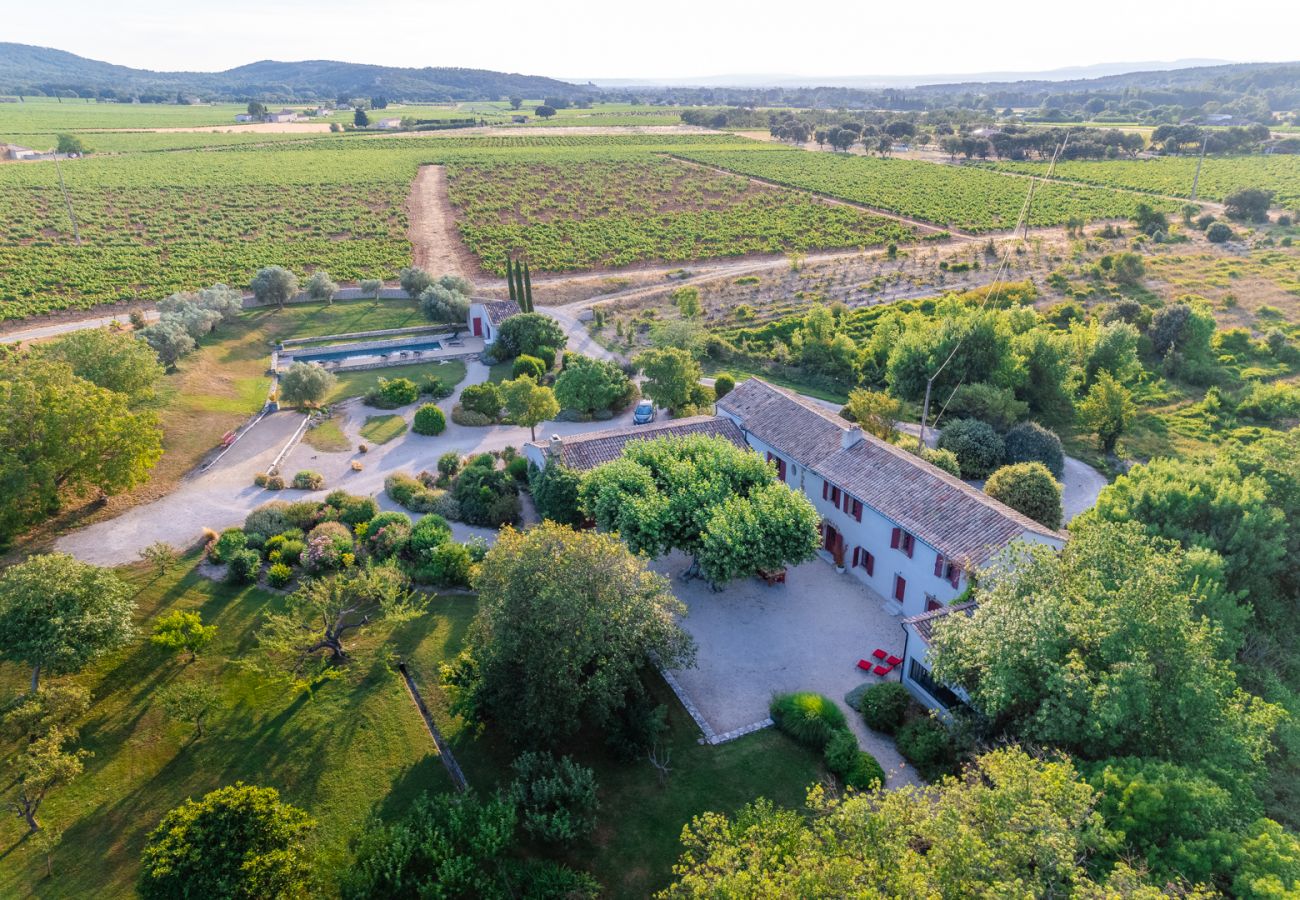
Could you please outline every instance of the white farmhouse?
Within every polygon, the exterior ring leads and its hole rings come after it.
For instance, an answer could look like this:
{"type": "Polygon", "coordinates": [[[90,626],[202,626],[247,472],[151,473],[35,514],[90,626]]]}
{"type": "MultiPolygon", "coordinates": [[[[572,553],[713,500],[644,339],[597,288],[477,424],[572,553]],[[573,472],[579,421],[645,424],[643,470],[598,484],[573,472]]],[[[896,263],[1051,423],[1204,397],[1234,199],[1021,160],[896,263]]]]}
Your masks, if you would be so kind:
{"type": "Polygon", "coordinates": [[[519,304],[509,300],[473,299],[470,304],[467,323],[471,334],[475,337],[483,337],[485,348],[495,342],[500,324],[510,317],[520,312],[519,304]]]}

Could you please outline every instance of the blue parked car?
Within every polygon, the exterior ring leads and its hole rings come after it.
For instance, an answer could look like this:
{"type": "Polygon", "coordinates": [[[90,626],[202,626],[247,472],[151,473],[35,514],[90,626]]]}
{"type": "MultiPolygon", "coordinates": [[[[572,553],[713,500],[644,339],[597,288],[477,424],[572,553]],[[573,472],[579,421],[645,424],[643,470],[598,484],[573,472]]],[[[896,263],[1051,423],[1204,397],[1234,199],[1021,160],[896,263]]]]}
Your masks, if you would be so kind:
{"type": "Polygon", "coordinates": [[[648,400],[642,400],[637,405],[634,411],[634,424],[641,425],[650,423],[655,419],[656,413],[655,408],[652,402],[648,400]]]}

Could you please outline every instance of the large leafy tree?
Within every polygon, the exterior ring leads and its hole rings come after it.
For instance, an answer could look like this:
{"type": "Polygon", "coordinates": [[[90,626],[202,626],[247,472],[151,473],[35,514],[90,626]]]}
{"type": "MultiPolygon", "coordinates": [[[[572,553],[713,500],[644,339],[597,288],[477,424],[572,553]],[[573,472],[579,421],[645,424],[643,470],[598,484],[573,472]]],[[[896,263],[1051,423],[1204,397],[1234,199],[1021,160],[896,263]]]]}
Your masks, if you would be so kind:
{"type": "Polygon", "coordinates": [[[560,409],[553,392],[550,388],[539,384],[532,377],[522,376],[501,384],[501,392],[504,406],[511,421],[516,425],[530,428],[530,438],[536,440],[535,426],[557,415],[560,409]]]}
{"type": "Polygon", "coordinates": [[[994,751],[978,759],[961,780],[950,778],[930,787],[905,786],[897,790],[830,799],[818,787],[809,792],[810,816],[760,800],[732,817],[710,812],[697,817],[682,831],[683,853],[674,869],[675,882],[660,895],[665,898],[740,896],[759,898],[812,897],[1118,897],[1157,898],[1165,895],[1121,865],[1098,879],[1088,868],[1089,857],[1106,837],[1093,807],[1095,793],[1066,760],[1037,759],[1015,748],[994,751]]]}
{"type": "Polygon", "coordinates": [[[1015,563],[976,592],[977,606],[971,615],[950,615],[936,625],[932,647],[935,677],[965,689],[993,732],[1054,746],[1088,759],[1135,754],[1242,776],[1258,774],[1282,711],[1241,691],[1230,664],[1216,656],[1216,630],[1197,613],[1191,595],[1197,591],[1194,570],[1177,544],[1147,536],[1139,524],[1091,521],[1074,528],[1072,539],[1060,553],[1044,547],[1025,548],[1015,563]]]}
{"type": "Polygon", "coordinates": [[[1112,453],[1120,436],[1127,430],[1136,414],[1136,409],[1131,392],[1105,370],[1099,372],[1096,381],[1078,407],[1079,418],[1084,425],[1098,435],[1102,451],[1112,453]]]}
{"type": "Polygon", "coordinates": [[[307,897],[310,873],[304,841],[315,824],[305,812],[282,801],[274,788],[236,784],[213,791],[198,800],[190,799],[168,813],[148,838],[143,852],[139,889],[144,900],[174,900],[197,897],[221,897],[236,900],[274,900],[307,897]]]}
{"type": "Polygon", "coordinates": [[[689,352],[676,348],[669,347],[648,350],[636,357],[634,364],[646,376],[641,390],[659,406],[671,410],[679,410],[691,403],[694,392],[702,375],[699,364],[689,352]]]}
{"type": "Polygon", "coordinates": [[[523,354],[536,356],[538,348],[547,347],[557,350],[564,347],[567,340],[563,329],[556,320],[543,314],[528,312],[511,316],[501,323],[497,338],[493,345],[494,352],[504,358],[511,358],[523,354]]]}
{"type": "Polygon", "coordinates": [[[156,383],[162,378],[164,371],[155,354],[146,344],[127,332],[101,328],[91,328],[70,333],[39,347],[37,353],[40,358],[66,363],[75,375],[103,388],[126,395],[134,405],[152,397],[156,383]]]}
{"type": "Polygon", "coordinates": [[[0,499],[0,543],[24,527],[58,510],[63,495],[96,490],[115,494],[144,482],[162,453],[162,434],[156,413],[148,410],[132,411],[128,395],[97,386],[75,375],[68,364],[16,354],[0,361],[0,499]]]}
{"type": "Polygon", "coordinates": [[[289,369],[280,376],[279,383],[280,398],[287,403],[299,406],[317,405],[324,400],[336,383],[336,376],[318,364],[299,361],[292,364],[289,369]]]}
{"type": "Polygon", "coordinates": [[[506,527],[483,561],[474,585],[479,592],[479,611],[469,629],[466,649],[458,661],[444,670],[444,679],[455,689],[454,709],[474,719],[493,721],[519,742],[546,747],[576,731],[584,720],[603,725],[622,706],[644,667],[654,663],[674,669],[694,662],[694,643],[674,619],[686,611],[663,577],[649,571],[643,561],[610,535],[577,531],[548,521],[522,533],[506,527]]]}
{"type": "Polygon", "coordinates": [[[628,443],[621,458],[588,471],[579,490],[580,506],[602,529],[617,532],[633,551],[658,557],[676,548],[694,557],[689,574],[703,576],[715,584],[752,573],[759,568],[774,570],[812,558],[817,546],[819,517],[808,499],[777,481],[775,470],[758,455],[721,438],[697,435],[628,443]]]}
{"type": "Polygon", "coordinates": [[[251,281],[250,288],[259,303],[274,304],[280,309],[297,294],[299,289],[298,279],[294,273],[280,266],[270,266],[259,269],[251,281]]]}
{"type": "Polygon", "coordinates": [[[563,370],[556,379],[554,389],[556,399],[562,408],[592,414],[600,410],[610,409],[629,393],[630,382],[628,378],[616,363],[596,359],[575,353],[565,355],[563,370]]]}
{"type": "Polygon", "coordinates": [[[75,672],[94,659],[125,644],[134,634],[131,618],[135,605],[130,588],[109,570],[78,561],[68,554],[37,555],[6,570],[0,577],[0,658],[32,667],[31,692],[37,692],[41,673],[60,674],[75,672]]]}

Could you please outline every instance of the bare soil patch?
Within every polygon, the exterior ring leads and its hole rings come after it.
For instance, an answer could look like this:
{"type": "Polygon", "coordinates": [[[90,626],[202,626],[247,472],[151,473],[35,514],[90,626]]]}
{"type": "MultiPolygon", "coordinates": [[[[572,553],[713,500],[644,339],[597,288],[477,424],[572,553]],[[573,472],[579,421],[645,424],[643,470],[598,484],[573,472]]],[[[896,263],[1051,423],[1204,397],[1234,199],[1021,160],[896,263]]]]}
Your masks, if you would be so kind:
{"type": "Polygon", "coordinates": [[[455,214],[448,199],[445,168],[440,165],[426,165],[420,167],[407,200],[408,236],[413,248],[413,263],[435,275],[456,274],[473,279],[483,274],[473,256],[464,245],[455,226],[455,214]]]}
{"type": "Polygon", "coordinates": [[[329,133],[330,123],[251,123],[213,126],[165,127],[142,129],[136,128],[120,130],[124,131],[144,131],[156,133],[234,133],[248,132],[255,133],[329,133]]]}

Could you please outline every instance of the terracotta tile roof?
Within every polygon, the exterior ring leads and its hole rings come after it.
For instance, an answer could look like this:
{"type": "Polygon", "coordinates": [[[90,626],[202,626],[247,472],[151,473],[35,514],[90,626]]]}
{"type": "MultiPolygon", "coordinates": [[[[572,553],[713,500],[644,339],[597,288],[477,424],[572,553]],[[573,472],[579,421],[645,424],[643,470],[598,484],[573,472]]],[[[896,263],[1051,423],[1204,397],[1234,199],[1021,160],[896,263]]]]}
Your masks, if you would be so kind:
{"type": "Polygon", "coordinates": [[[918,615],[903,619],[901,624],[912,625],[921,638],[928,643],[932,640],[932,630],[935,622],[953,613],[973,610],[976,604],[973,600],[960,604],[945,606],[918,615]]]}
{"type": "MultiPolygon", "coordinates": [[[[663,437],[702,434],[726,438],[741,447],[747,447],[743,435],[730,419],[714,416],[698,416],[681,419],[653,422],[646,425],[624,427],[560,438],[560,464],[578,471],[585,471],[620,457],[625,445],[636,440],[645,440],[663,437]]],[[[547,453],[552,445],[552,441],[536,441],[529,444],[547,453]]]]}
{"type": "Polygon", "coordinates": [[[519,306],[516,302],[509,300],[483,300],[482,304],[489,320],[493,325],[498,325],[506,319],[521,312],[519,306]]]}
{"type": "Polygon", "coordinates": [[[754,377],[741,383],[718,404],[719,409],[741,416],[744,429],[866,504],[948,558],[970,566],[980,566],[1004,546],[1027,532],[1055,542],[1063,541],[1066,536],[1036,522],[911,453],[864,432],[848,449],[841,442],[853,426],[828,410],[754,377]]]}

